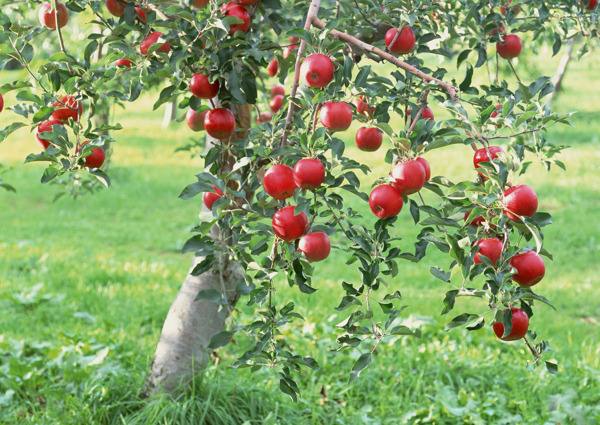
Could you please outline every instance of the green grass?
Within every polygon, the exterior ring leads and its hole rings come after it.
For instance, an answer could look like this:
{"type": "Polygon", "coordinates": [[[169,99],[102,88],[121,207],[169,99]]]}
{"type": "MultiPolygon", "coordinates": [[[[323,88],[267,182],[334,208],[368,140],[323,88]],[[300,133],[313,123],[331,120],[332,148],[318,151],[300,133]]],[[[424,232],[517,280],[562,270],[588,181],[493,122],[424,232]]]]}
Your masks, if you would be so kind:
{"type": "MultiPolygon", "coordinates": [[[[540,199],[540,209],[552,213],[554,224],[545,230],[546,246],[556,259],[547,263],[547,276],[536,289],[556,305],[558,311],[539,305],[530,325],[541,337],[550,339],[555,351],[548,356],[559,361],[560,374],[553,376],[541,369],[525,370],[529,356],[523,345],[500,343],[487,326],[473,334],[460,329],[445,334],[443,327],[448,318],[439,316],[446,287],[429,276],[428,267],[448,261],[433,252],[419,264],[405,263],[391,285],[401,291],[408,308],[402,315],[423,331],[422,339],[404,338],[379,346],[372,363],[355,384],[347,385],[348,373],[359,352],[332,353],[341,316],[334,310],[341,296],[341,281],[356,277],[345,265],[345,252],[341,249],[316,267],[317,296],[306,296],[282,283],[274,298],[279,302],[294,301],[306,321],[285,330],[291,344],[299,352],[316,357],[321,371],[303,374],[298,381],[303,395],[296,404],[279,392],[277,376],[268,370],[252,374],[227,368],[241,347],[233,344],[219,352],[222,362],[207,369],[190,396],[179,400],[156,399],[146,403],[138,397],[165,316],[192,259],[178,254],[197,218],[201,197],[184,202],[176,197],[202,167],[200,159],[172,151],[192,135],[183,124],[160,129],[161,112],[148,112],[148,98],[115,113],[125,130],[118,133],[111,170],[112,188],[73,201],[65,197],[52,203],[57,187],[40,185],[41,165],[21,165],[24,156],[38,148],[31,134],[22,129],[0,146],[0,161],[12,168],[1,176],[19,190],[17,194],[0,191],[0,401],[0,423],[49,424],[396,424],[400,423],[469,424],[527,424],[556,423],[591,424],[600,423],[600,290],[598,286],[600,234],[597,218],[600,188],[600,157],[596,147],[600,130],[600,100],[590,94],[600,91],[597,77],[598,59],[589,58],[571,67],[556,109],[581,111],[573,118],[577,128],[554,127],[549,135],[553,142],[572,145],[561,158],[568,165],[567,173],[557,169],[549,173],[537,165],[519,182],[533,185],[540,199]]],[[[460,148],[427,154],[434,173],[451,176],[455,180],[472,178],[470,149],[460,148]]],[[[404,238],[400,246],[409,247],[417,230],[406,210],[396,225],[404,238]]],[[[374,171],[363,183],[385,173],[386,167],[374,154],[367,161],[374,171]]],[[[472,302],[460,301],[455,311],[476,307],[472,302]]],[[[358,158],[348,130],[348,153],[358,158]]],[[[252,310],[240,303],[246,321],[252,310]]]]}

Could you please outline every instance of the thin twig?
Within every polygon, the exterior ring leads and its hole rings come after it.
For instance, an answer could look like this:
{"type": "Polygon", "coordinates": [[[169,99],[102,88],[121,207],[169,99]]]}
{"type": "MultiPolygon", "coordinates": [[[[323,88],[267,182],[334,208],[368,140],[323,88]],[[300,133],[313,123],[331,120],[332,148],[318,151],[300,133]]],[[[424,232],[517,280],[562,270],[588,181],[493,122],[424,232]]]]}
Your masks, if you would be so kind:
{"type": "Polygon", "coordinates": [[[354,4],[355,3],[357,9],[365,21],[366,22],[370,25],[375,28],[377,28],[377,25],[370,20],[364,13],[360,7],[357,0],[354,0],[354,4]]]}
{"type": "Polygon", "coordinates": [[[517,73],[513,65],[511,60],[508,60],[508,62],[512,70],[518,81],[518,82],[522,84],[522,82],[517,73]]]}
{"type": "Polygon", "coordinates": [[[506,136],[500,136],[488,137],[487,140],[498,139],[509,139],[513,137],[517,137],[517,136],[530,133],[533,133],[544,130],[547,128],[544,126],[538,128],[530,130],[524,131],[510,135],[506,136]]]}
{"type": "MultiPolygon", "coordinates": [[[[60,23],[59,19],[59,15],[58,0],[53,0],[53,4],[55,15],[56,31],[58,36],[60,48],[62,52],[62,53],[67,54],[64,43],[61,31],[60,23]]],[[[71,74],[74,74],[74,71],[69,62],[67,62],[67,67],[71,74]]]]}

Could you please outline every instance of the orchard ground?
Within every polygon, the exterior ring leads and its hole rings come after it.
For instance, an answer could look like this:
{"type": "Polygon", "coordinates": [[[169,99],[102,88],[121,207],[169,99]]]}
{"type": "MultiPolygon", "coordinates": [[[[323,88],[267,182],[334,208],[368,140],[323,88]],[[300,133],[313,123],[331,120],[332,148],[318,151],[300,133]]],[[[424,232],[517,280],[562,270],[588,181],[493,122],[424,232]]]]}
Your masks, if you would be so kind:
{"type": "MultiPolygon", "coordinates": [[[[346,263],[345,250],[334,249],[328,260],[317,264],[314,284],[319,290],[316,296],[307,296],[281,282],[276,297],[294,302],[306,321],[288,329],[290,341],[319,362],[321,371],[304,373],[299,380],[302,396],[296,405],[278,390],[278,375],[269,371],[232,370],[227,367],[244,346],[243,336],[219,352],[220,364],[211,366],[189,398],[177,401],[155,400],[146,405],[138,398],[165,315],[189,267],[192,258],[179,254],[201,206],[201,195],[186,202],[176,197],[202,167],[202,160],[173,150],[202,133],[192,133],[184,122],[165,129],[159,127],[163,111],[149,112],[149,97],[114,113],[125,130],[114,134],[118,141],[109,173],[113,182],[111,189],[73,201],[66,196],[53,203],[58,187],[40,185],[41,165],[20,165],[27,154],[38,150],[33,134],[21,129],[0,146],[0,161],[11,168],[1,177],[16,187],[19,193],[0,192],[0,423],[79,424],[275,424],[530,423],[595,424],[600,422],[600,288],[598,284],[600,236],[597,212],[600,207],[600,155],[597,148],[600,132],[599,59],[590,57],[571,66],[554,108],[562,112],[579,110],[573,120],[577,128],[554,126],[548,134],[553,143],[572,145],[560,158],[567,166],[566,173],[557,167],[549,174],[537,163],[523,183],[531,185],[540,197],[540,210],[552,213],[554,224],[546,229],[545,245],[556,257],[547,263],[546,277],[535,289],[555,304],[557,311],[540,305],[530,325],[556,349],[548,357],[559,362],[559,374],[550,376],[542,367],[529,372],[525,367],[530,355],[522,342],[501,343],[488,325],[475,333],[459,328],[445,334],[443,325],[453,317],[440,316],[444,294],[449,288],[429,275],[429,267],[443,264],[435,254],[416,264],[401,261],[399,275],[392,283],[409,307],[401,315],[423,331],[422,339],[407,337],[379,347],[370,366],[353,385],[346,385],[348,372],[360,351],[348,351],[332,355],[340,317],[334,309],[342,296],[341,282],[359,278],[346,263]]],[[[444,174],[457,181],[474,178],[471,147],[460,146],[427,153],[433,175],[444,174]]],[[[374,172],[362,177],[363,189],[389,169],[382,159],[383,151],[362,154],[353,147],[357,123],[341,136],[346,139],[349,155],[366,161],[374,172]]],[[[406,206],[396,224],[403,248],[410,249],[420,226],[415,226],[406,206]]],[[[369,224],[375,221],[366,204],[356,198],[352,206],[363,212],[369,224]]],[[[454,314],[478,311],[461,299],[454,314]]],[[[541,62],[533,66],[543,70],[555,69],[557,58],[551,63],[541,62]]],[[[443,111],[432,105],[436,117],[443,117],[443,111]]],[[[3,128],[8,119],[6,110],[0,117],[3,128]]],[[[334,246],[343,241],[334,236],[334,246]]],[[[243,298],[238,306],[246,311],[243,298]]]]}

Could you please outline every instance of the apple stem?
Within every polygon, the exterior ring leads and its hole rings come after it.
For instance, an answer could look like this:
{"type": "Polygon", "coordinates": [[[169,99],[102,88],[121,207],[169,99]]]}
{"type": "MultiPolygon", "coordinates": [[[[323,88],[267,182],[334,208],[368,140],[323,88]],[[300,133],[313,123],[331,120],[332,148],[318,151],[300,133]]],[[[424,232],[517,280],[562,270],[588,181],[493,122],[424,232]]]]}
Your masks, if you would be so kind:
{"type": "Polygon", "coordinates": [[[511,68],[519,83],[522,84],[522,82],[517,73],[512,63],[512,60],[509,59],[508,62],[511,68]]]}
{"type": "MultiPolygon", "coordinates": [[[[55,17],[56,28],[57,34],[59,41],[60,48],[63,53],[67,54],[65,47],[64,42],[62,35],[60,26],[59,15],[58,0],[53,0],[53,4],[55,17]]],[[[67,67],[71,74],[74,74],[74,71],[69,62],[67,62],[67,67]]]]}

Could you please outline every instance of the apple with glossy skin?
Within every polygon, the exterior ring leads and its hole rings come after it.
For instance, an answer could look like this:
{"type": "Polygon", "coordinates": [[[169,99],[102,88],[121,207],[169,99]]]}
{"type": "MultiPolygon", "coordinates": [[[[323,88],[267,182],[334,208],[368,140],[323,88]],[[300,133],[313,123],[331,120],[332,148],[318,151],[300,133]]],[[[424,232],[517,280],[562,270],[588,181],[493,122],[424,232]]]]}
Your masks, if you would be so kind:
{"type": "Polygon", "coordinates": [[[272,221],[272,225],[275,235],[286,242],[290,242],[295,240],[302,236],[307,232],[309,223],[306,214],[303,212],[295,216],[295,206],[287,206],[277,211],[274,215],[272,221]]]}
{"type": "Polygon", "coordinates": [[[124,67],[131,68],[132,64],[132,61],[124,58],[122,58],[115,61],[114,62],[115,66],[118,67],[124,67]]]}
{"type": "MultiPolygon", "coordinates": [[[[486,148],[481,148],[476,151],[473,158],[473,163],[475,168],[481,168],[479,164],[482,162],[491,162],[493,159],[498,158],[500,153],[506,153],[501,147],[497,146],[490,146],[486,148]]],[[[482,173],[478,171],[478,174],[487,179],[487,176],[482,173]]]]}
{"type": "Polygon", "coordinates": [[[275,96],[280,95],[284,96],[285,94],[285,88],[284,86],[280,84],[275,84],[277,85],[272,86],[271,91],[270,89],[271,96],[275,96]]]}
{"type": "Polygon", "coordinates": [[[74,96],[62,96],[59,100],[54,102],[51,106],[59,108],[53,112],[52,117],[54,119],[61,121],[65,124],[71,117],[74,121],[78,121],[81,115],[83,110],[83,106],[81,101],[76,101],[74,96]]]}
{"type": "Polygon", "coordinates": [[[207,112],[204,119],[204,124],[206,132],[212,137],[223,140],[230,138],[233,134],[236,127],[235,118],[233,114],[229,109],[223,108],[215,108],[207,112]]]}
{"type": "Polygon", "coordinates": [[[196,132],[199,131],[205,130],[204,124],[204,120],[207,112],[206,110],[198,112],[192,109],[189,109],[186,114],[186,121],[190,129],[196,132]]]}
{"type": "Polygon", "coordinates": [[[509,260],[510,265],[516,269],[518,272],[512,275],[513,280],[517,282],[520,286],[530,287],[535,285],[541,281],[545,275],[545,265],[541,256],[534,251],[528,251],[521,254],[516,255],[509,260]]]}
{"type": "Polygon", "coordinates": [[[0,112],[2,112],[4,107],[4,100],[2,95],[0,92],[0,112]]]}
{"type": "Polygon", "coordinates": [[[364,101],[364,99],[363,95],[359,95],[353,102],[357,110],[357,113],[364,115],[368,117],[372,117],[372,115],[374,112],[375,108],[374,106],[370,106],[367,102],[364,101]]]}
{"type": "MultiPolygon", "coordinates": [[[[84,168],[100,168],[103,164],[105,160],[105,153],[103,149],[99,148],[93,148],[92,153],[84,158],[84,168]]],[[[82,149],[84,145],[90,142],[89,140],[81,144],[81,146],[77,150],[78,153],[82,149]]]]}
{"type": "Polygon", "coordinates": [[[327,234],[323,232],[315,232],[302,236],[298,245],[298,251],[303,253],[309,262],[316,262],[324,260],[329,256],[331,249],[331,245],[330,240],[327,234]]]}
{"type": "MultiPolygon", "coordinates": [[[[140,50],[143,55],[147,55],[150,47],[151,46],[156,43],[163,34],[163,33],[156,31],[149,35],[141,42],[140,46],[140,50]]],[[[170,45],[169,41],[165,41],[157,50],[163,52],[167,54],[170,52],[170,45]]]]}
{"type": "Polygon", "coordinates": [[[479,256],[485,256],[491,261],[492,265],[496,266],[498,262],[501,258],[503,250],[503,245],[501,241],[497,238],[484,238],[486,239],[481,239],[475,242],[476,245],[479,245],[479,249],[476,253],[474,257],[474,263],[479,264],[484,263],[479,256]]]}
{"type": "Polygon", "coordinates": [[[496,42],[497,52],[502,58],[506,59],[510,59],[518,57],[521,54],[523,45],[521,39],[517,35],[513,34],[507,34],[503,36],[503,43],[499,42],[496,42]]]}
{"type": "MultiPolygon", "coordinates": [[[[474,227],[478,227],[482,225],[485,221],[484,217],[483,216],[479,216],[470,221],[470,225],[474,227]]],[[[470,211],[466,211],[464,215],[464,220],[467,221],[470,219],[471,212],[470,211]]]]}
{"type": "Polygon", "coordinates": [[[268,111],[264,111],[266,112],[262,112],[259,117],[258,115],[256,118],[256,122],[259,124],[264,122],[268,122],[272,120],[272,113],[268,111]]]}
{"type": "Polygon", "coordinates": [[[394,28],[390,29],[386,32],[385,39],[385,43],[389,50],[393,54],[406,54],[410,53],[413,49],[415,45],[416,39],[415,35],[412,29],[408,27],[403,27],[396,39],[396,35],[398,34],[398,30],[394,28]],[[395,37],[396,41],[392,44],[395,37]]]}
{"type": "MultiPolygon", "coordinates": [[[[47,3],[42,5],[39,11],[38,17],[41,25],[46,27],[52,30],[56,30],[56,18],[55,11],[51,3],[47,3]]],[[[68,23],[69,17],[69,12],[65,5],[61,2],[57,3],[59,22],[59,28],[63,28],[68,23]]]]}
{"type": "Polygon", "coordinates": [[[277,74],[278,70],[278,60],[276,59],[274,59],[270,61],[270,62],[267,69],[269,76],[273,77],[277,74]]]}
{"type": "Polygon", "coordinates": [[[282,108],[284,96],[282,95],[275,95],[272,99],[269,104],[269,107],[273,113],[276,113],[282,108]]]}
{"type": "Polygon", "coordinates": [[[317,53],[309,55],[304,61],[301,66],[301,71],[300,69],[301,76],[306,85],[313,88],[322,88],[328,85],[333,79],[335,69],[332,60],[326,55],[317,53]]]}
{"type": "Polygon", "coordinates": [[[193,3],[194,7],[199,8],[204,8],[208,5],[210,0],[193,0],[193,3]]]}
{"type": "Polygon", "coordinates": [[[293,168],[293,177],[295,185],[301,189],[310,190],[314,190],[321,186],[325,177],[325,169],[323,164],[319,160],[312,158],[305,158],[298,161],[293,168]]]}
{"type": "Polygon", "coordinates": [[[415,160],[420,163],[423,167],[425,171],[425,181],[429,181],[431,176],[430,164],[428,162],[425,158],[421,157],[417,157],[415,160]]]}
{"type": "Polygon", "coordinates": [[[213,192],[204,192],[203,197],[203,202],[206,207],[208,210],[212,210],[212,208],[215,202],[219,200],[223,195],[223,191],[213,185],[213,192]]]}
{"type": "Polygon", "coordinates": [[[124,5],[122,5],[127,3],[127,1],[121,0],[123,1],[115,0],[106,0],[106,1],[105,5],[110,14],[111,14],[116,17],[121,17],[124,13],[124,5]]]}
{"type": "Polygon", "coordinates": [[[264,176],[263,185],[266,193],[276,199],[281,200],[286,199],[294,195],[294,193],[297,187],[294,181],[293,171],[291,167],[283,164],[276,164],[268,169],[264,176]]]}
{"type": "Polygon", "coordinates": [[[344,131],[348,129],[352,122],[353,114],[352,109],[348,103],[344,102],[328,102],[323,105],[320,112],[320,121],[327,129],[333,132],[338,131],[344,131]]]}
{"type": "Polygon", "coordinates": [[[220,84],[218,79],[211,83],[208,75],[200,74],[196,74],[191,78],[190,85],[190,90],[195,97],[203,99],[211,99],[215,97],[219,92],[220,84]]]}
{"type": "Polygon", "coordinates": [[[510,220],[517,221],[522,221],[518,216],[525,216],[530,217],[536,213],[538,205],[538,199],[534,190],[529,185],[515,185],[506,190],[503,195],[503,201],[506,215],[510,220]]]}
{"type": "Polygon", "coordinates": [[[359,149],[363,151],[372,152],[378,150],[382,144],[383,137],[381,130],[375,127],[361,127],[357,132],[355,137],[355,141],[356,145],[359,149]]]}
{"type": "Polygon", "coordinates": [[[425,180],[426,172],[422,164],[415,160],[409,160],[398,163],[392,168],[391,175],[395,180],[392,184],[402,195],[409,195],[418,192],[423,187],[425,180]]]}
{"type": "Polygon", "coordinates": [[[493,329],[497,337],[504,341],[513,341],[518,340],[524,337],[527,333],[529,325],[529,319],[525,311],[521,309],[515,308],[511,308],[512,317],[511,321],[512,327],[510,334],[503,338],[504,330],[504,325],[500,322],[494,324],[493,329]]]}
{"type": "Polygon", "coordinates": [[[378,186],[373,189],[369,197],[369,206],[374,215],[382,219],[390,217],[397,216],[403,207],[403,200],[400,192],[391,185],[384,184],[378,186]]]}
{"type": "Polygon", "coordinates": [[[230,24],[229,34],[234,35],[238,31],[247,32],[251,25],[251,17],[249,13],[244,6],[238,5],[233,5],[229,7],[224,11],[225,16],[231,16],[239,19],[244,22],[240,23],[230,24]]]}
{"type": "Polygon", "coordinates": [[[139,7],[135,7],[136,12],[140,19],[144,22],[146,22],[146,12],[149,10],[144,8],[139,7]]]}
{"type": "Polygon", "coordinates": [[[43,138],[39,133],[52,131],[55,125],[63,125],[63,122],[56,120],[49,120],[41,123],[37,126],[35,134],[36,139],[39,145],[44,149],[48,148],[51,143],[47,140],[43,138]]]}

